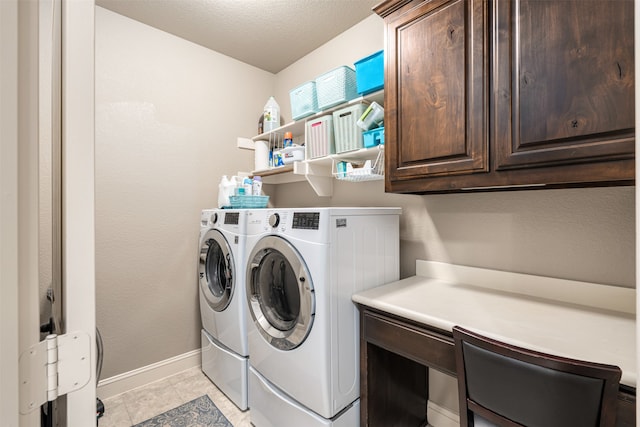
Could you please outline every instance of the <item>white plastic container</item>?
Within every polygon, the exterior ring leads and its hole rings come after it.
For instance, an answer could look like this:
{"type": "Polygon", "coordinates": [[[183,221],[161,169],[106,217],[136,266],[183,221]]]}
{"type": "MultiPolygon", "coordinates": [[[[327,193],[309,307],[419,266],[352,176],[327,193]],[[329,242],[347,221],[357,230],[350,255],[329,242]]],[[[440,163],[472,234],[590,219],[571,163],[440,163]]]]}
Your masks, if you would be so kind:
{"type": "Polygon", "coordinates": [[[282,155],[283,163],[286,165],[294,162],[295,161],[300,161],[304,160],[304,152],[305,148],[302,146],[291,146],[280,150],[282,155]]]}
{"type": "Polygon", "coordinates": [[[263,132],[269,132],[279,127],[280,123],[280,109],[279,105],[276,101],[272,95],[267,102],[264,107],[264,127],[263,132]]]}
{"type": "Polygon", "coordinates": [[[333,115],[326,115],[313,120],[308,120],[306,123],[306,141],[307,159],[311,159],[328,156],[335,153],[333,119],[333,115]]]}
{"type": "Polygon", "coordinates": [[[260,196],[262,192],[262,180],[260,176],[255,176],[253,177],[252,188],[252,195],[256,196],[260,196]]]}
{"type": "Polygon", "coordinates": [[[227,175],[223,175],[218,188],[218,207],[220,208],[227,207],[231,206],[229,197],[233,195],[236,186],[236,182],[232,179],[228,179],[227,175]]]}
{"type": "Polygon", "coordinates": [[[380,126],[383,122],[384,118],[384,109],[379,104],[374,101],[369,106],[364,112],[358,120],[356,124],[359,127],[366,131],[367,131],[380,126]]]}
{"type": "Polygon", "coordinates": [[[363,148],[363,130],[355,124],[364,112],[367,106],[364,104],[356,104],[333,112],[333,121],[335,149],[336,153],[341,153],[349,151],[356,150],[363,148]]]}

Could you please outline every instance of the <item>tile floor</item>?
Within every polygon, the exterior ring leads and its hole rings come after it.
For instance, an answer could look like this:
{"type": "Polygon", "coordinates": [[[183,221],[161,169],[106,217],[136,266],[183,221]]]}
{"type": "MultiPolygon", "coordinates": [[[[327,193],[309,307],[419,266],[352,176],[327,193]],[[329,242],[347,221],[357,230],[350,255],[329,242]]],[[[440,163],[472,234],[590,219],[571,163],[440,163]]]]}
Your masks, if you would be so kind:
{"type": "Polygon", "coordinates": [[[103,400],[105,407],[105,414],[99,421],[99,427],[130,427],[205,394],[207,394],[234,427],[250,427],[249,411],[242,412],[203,374],[200,368],[196,367],[177,374],[149,384],[103,400]]]}

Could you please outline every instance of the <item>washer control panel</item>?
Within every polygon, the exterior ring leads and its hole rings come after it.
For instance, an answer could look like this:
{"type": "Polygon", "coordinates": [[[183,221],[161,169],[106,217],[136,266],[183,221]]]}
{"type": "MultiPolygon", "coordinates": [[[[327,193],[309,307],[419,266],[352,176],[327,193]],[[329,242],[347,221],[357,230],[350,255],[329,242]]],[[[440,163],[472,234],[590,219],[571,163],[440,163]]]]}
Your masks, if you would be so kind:
{"type": "Polygon", "coordinates": [[[294,229],[319,230],[320,212],[294,212],[293,217],[292,228],[294,229]]]}

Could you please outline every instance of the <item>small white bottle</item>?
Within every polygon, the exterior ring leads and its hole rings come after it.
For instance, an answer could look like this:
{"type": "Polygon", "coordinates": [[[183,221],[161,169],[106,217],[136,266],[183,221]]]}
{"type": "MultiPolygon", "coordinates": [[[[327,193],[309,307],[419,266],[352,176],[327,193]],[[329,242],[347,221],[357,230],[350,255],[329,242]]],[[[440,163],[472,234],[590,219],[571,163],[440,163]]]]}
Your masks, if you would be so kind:
{"type": "Polygon", "coordinates": [[[280,121],[280,107],[272,95],[267,102],[264,107],[264,117],[263,132],[269,132],[279,127],[280,121]]]}
{"type": "Polygon", "coordinates": [[[260,196],[262,192],[262,181],[260,176],[255,176],[253,177],[252,190],[252,195],[256,196],[260,196]]]}

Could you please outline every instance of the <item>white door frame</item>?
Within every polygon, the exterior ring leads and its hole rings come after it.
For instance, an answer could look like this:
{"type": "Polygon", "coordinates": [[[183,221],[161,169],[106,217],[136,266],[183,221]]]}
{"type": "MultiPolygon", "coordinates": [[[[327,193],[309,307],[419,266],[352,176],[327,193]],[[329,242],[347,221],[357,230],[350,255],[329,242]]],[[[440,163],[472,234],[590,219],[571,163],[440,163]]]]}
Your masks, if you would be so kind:
{"type": "Polygon", "coordinates": [[[39,341],[38,278],[38,224],[33,215],[38,215],[38,77],[37,3],[11,0],[0,2],[0,209],[0,276],[2,280],[2,296],[0,300],[3,345],[0,354],[0,418],[9,426],[37,426],[40,418],[39,412],[19,416],[19,403],[18,362],[20,352],[39,341]]]}
{"type": "MultiPolygon", "coordinates": [[[[64,320],[67,331],[84,331],[90,335],[92,343],[96,343],[95,298],[95,272],[94,181],[95,163],[94,159],[95,83],[95,0],[62,0],[62,160],[63,168],[62,191],[63,292],[64,320]]],[[[67,427],[76,427],[96,425],[96,354],[94,345],[91,354],[93,368],[89,383],[81,389],[67,394],[67,427]]]]}
{"type": "MultiPolygon", "coordinates": [[[[39,340],[38,284],[38,84],[38,2],[34,0],[0,0],[0,292],[0,419],[5,427],[39,427],[39,413],[19,415],[18,355],[39,340]]],[[[95,0],[60,0],[62,4],[63,28],[62,86],[63,224],[63,248],[64,318],[67,331],[84,331],[95,341],[94,180],[94,22],[95,0]]],[[[90,381],[82,388],[67,394],[67,427],[84,427],[96,424],[96,376],[93,368],[90,381]]],[[[96,362],[95,346],[91,347],[92,367],[96,362]]]]}

